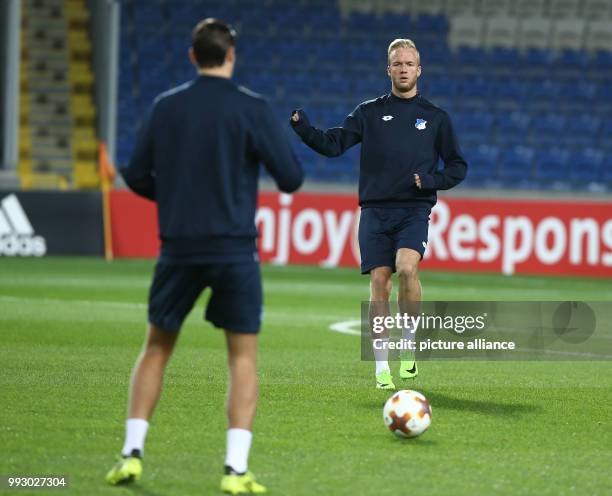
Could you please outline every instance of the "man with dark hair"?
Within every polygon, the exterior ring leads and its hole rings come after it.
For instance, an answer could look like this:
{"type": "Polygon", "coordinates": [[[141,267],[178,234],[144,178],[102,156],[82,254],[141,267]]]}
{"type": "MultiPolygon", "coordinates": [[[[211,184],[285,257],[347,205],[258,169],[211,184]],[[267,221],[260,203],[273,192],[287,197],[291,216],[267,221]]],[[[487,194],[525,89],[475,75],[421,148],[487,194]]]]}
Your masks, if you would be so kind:
{"type": "MultiPolygon", "coordinates": [[[[387,73],[391,81],[391,91],[383,96],[361,103],[345,120],[341,126],[322,131],[312,126],[303,110],[299,109],[292,112],[291,123],[294,130],[309,147],[326,156],[337,156],[356,144],[361,143],[359,194],[360,213],[359,240],[362,274],[370,274],[370,318],[388,315],[393,272],[397,272],[399,281],[398,303],[401,314],[416,315],[420,312],[421,290],[418,267],[426,248],[430,212],[437,199],[436,191],[452,188],[464,179],[467,168],[448,114],[420,96],[417,91],[417,81],[421,74],[420,55],[413,41],[408,39],[397,39],[389,44],[387,73]],[[437,164],[440,157],[444,163],[444,169],[438,171],[437,164]]],[[[374,356],[376,363],[375,377],[377,389],[395,389],[388,362],[388,332],[372,334],[374,356]]],[[[408,353],[402,357],[399,376],[403,379],[415,378],[418,372],[414,354],[408,353]]],[[[406,344],[414,341],[415,328],[408,326],[402,329],[402,339],[406,344]]]]}
{"type": "Polygon", "coordinates": [[[192,33],[192,45],[193,55],[195,62],[199,68],[206,68],[217,67],[223,65],[227,51],[235,46],[236,33],[231,27],[224,23],[215,19],[209,18],[197,24],[192,33]]]}
{"type": "Polygon", "coordinates": [[[216,327],[224,329],[227,343],[230,378],[227,409],[229,423],[224,474],[220,489],[231,494],[265,492],[265,488],[256,482],[247,465],[257,398],[256,347],[262,312],[262,289],[256,242],[257,233],[254,221],[260,160],[282,191],[289,193],[298,189],[303,181],[303,172],[281,127],[268,104],[262,97],[236,85],[231,80],[235,62],[235,33],[226,23],[208,18],[196,26],[189,55],[198,72],[197,78],[158,96],[140,132],[129,164],[120,170],[125,182],[136,193],[157,203],[161,250],[150,289],[147,339],[132,374],[125,439],[121,458],[106,476],[111,485],[140,479],[148,423],[159,398],[165,367],[173,351],[182,323],[203,290],[210,286],[212,293],[204,317],[216,327]]]}

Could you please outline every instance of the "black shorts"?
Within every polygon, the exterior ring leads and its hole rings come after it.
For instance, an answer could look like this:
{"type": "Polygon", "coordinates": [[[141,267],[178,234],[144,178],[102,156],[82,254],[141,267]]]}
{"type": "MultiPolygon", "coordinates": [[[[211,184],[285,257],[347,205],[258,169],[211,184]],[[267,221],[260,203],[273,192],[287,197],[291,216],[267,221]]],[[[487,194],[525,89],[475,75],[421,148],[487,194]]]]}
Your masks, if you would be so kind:
{"type": "Polygon", "coordinates": [[[361,257],[361,274],[367,274],[373,269],[379,267],[391,267],[395,273],[395,261],[397,251],[401,248],[409,248],[418,252],[422,258],[425,252],[428,235],[429,216],[431,211],[430,207],[382,208],[367,207],[361,210],[359,229],[359,242],[361,257]]]}
{"type": "Polygon", "coordinates": [[[155,270],[149,294],[149,305],[148,314],[150,323],[166,331],[175,332],[179,330],[183,322],[203,290],[210,286],[212,294],[208,301],[204,318],[217,327],[240,333],[258,333],[261,324],[263,301],[260,269],[259,263],[254,261],[235,263],[201,264],[177,264],[158,261],[155,270]]]}

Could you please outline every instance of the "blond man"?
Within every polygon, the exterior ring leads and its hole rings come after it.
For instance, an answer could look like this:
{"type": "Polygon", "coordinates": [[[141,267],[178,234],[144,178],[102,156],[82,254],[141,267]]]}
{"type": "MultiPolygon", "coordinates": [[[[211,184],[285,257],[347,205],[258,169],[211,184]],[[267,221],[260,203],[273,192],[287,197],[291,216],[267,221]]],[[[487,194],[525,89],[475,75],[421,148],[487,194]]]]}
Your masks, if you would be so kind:
{"type": "MultiPolygon", "coordinates": [[[[436,191],[450,189],[462,181],[466,174],[467,168],[448,114],[421,96],[417,90],[417,83],[422,71],[419,51],[410,39],[396,39],[389,45],[387,71],[391,84],[391,91],[377,98],[363,102],[345,119],[341,126],[323,130],[312,127],[303,109],[293,110],[290,124],[303,142],[317,152],[329,157],[339,156],[352,146],[361,142],[359,190],[359,202],[361,209],[359,240],[361,255],[361,273],[370,275],[370,317],[388,314],[392,285],[392,274],[396,271],[399,284],[398,299],[400,312],[414,314],[420,312],[421,286],[419,279],[419,264],[426,249],[430,211],[437,201],[436,191]],[[439,171],[437,165],[440,157],[445,167],[439,171]]],[[[395,389],[388,361],[388,332],[374,336],[373,348],[376,365],[376,388],[381,389],[395,389]]],[[[400,365],[400,377],[404,379],[414,378],[418,374],[417,365],[413,354],[405,354],[400,365]]],[[[414,343],[415,328],[402,328],[403,340],[414,343]]]]}

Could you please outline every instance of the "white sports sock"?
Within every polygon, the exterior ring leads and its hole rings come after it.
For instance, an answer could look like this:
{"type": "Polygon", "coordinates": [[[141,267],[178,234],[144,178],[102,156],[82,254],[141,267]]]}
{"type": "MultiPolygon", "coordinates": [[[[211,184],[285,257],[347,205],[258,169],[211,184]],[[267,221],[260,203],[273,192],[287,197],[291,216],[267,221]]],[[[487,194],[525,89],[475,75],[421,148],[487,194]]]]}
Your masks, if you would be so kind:
{"type": "Polygon", "coordinates": [[[126,423],[126,433],[125,442],[122,451],[122,456],[129,456],[134,449],[140,450],[141,456],[144,454],[144,445],[145,439],[149,425],[149,422],[143,419],[132,418],[134,419],[128,419],[126,423]]]}
{"type": "Polygon", "coordinates": [[[374,357],[376,364],[376,376],[384,370],[390,370],[388,362],[388,346],[389,338],[376,338],[377,342],[376,346],[372,342],[373,348],[374,357]]]}
{"type": "MultiPolygon", "coordinates": [[[[402,340],[405,341],[401,344],[406,344],[411,343],[415,341],[415,332],[412,332],[414,328],[413,324],[409,321],[408,325],[402,328],[402,340]]],[[[406,350],[402,349],[400,355],[401,359],[410,359],[414,356],[414,352],[407,349],[406,350]]]]}
{"type": "Polygon", "coordinates": [[[376,375],[377,375],[383,371],[390,371],[390,367],[388,362],[389,361],[386,360],[382,361],[377,361],[375,362],[376,366],[376,375]]]}
{"type": "Polygon", "coordinates": [[[230,428],[227,432],[227,450],[226,454],[225,465],[231,467],[236,473],[243,473],[247,471],[248,465],[248,458],[252,440],[252,432],[244,429],[236,428],[230,428]]]}

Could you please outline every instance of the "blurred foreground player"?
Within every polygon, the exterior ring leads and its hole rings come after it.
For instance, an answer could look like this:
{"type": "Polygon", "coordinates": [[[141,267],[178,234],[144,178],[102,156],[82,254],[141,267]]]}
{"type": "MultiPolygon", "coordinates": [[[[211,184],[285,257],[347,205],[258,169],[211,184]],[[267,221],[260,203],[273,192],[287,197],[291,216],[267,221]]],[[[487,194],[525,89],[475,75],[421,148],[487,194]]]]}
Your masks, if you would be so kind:
{"type": "Polygon", "coordinates": [[[125,440],[120,459],[107,475],[107,481],[113,485],[139,479],[142,472],[142,459],[149,420],[159,399],[165,367],[176,343],[182,323],[203,290],[210,286],[212,294],[204,317],[215,326],[224,329],[227,343],[230,383],[227,401],[228,428],[225,473],[221,481],[221,490],[233,494],[266,492],[265,488],[256,482],[247,465],[257,398],[256,348],[262,313],[262,291],[254,222],[260,160],[264,164],[281,191],[289,193],[298,189],[303,181],[303,171],[269,105],[259,96],[235,85],[231,80],[235,62],[235,32],[226,23],[207,18],[194,28],[190,58],[199,71],[196,79],[158,96],[137,140],[131,161],[121,172],[128,186],[136,193],[157,203],[161,250],[150,289],[148,312],[148,334],[132,375],[125,440]]]}
{"type": "MultiPolygon", "coordinates": [[[[378,98],[361,103],[345,120],[341,126],[322,131],[312,126],[303,110],[299,109],[292,112],[291,125],[307,146],[328,157],[340,156],[347,149],[361,142],[359,193],[361,212],[359,231],[359,243],[361,255],[361,273],[370,275],[370,318],[389,314],[389,300],[392,288],[391,275],[397,271],[399,281],[398,302],[400,312],[415,316],[420,312],[421,288],[417,268],[426,248],[430,212],[437,200],[436,191],[451,188],[461,182],[466,175],[467,165],[462,155],[448,114],[420,96],[417,90],[417,81],[421,74],[420,56],[414,43],[408,39],[396,39],[389,45],[387,73],[391,80],[391,92],[378,98]],[[436,170],[439,157],[444,161],[444,170],[436,170]]],[[[373,336],[374,357],[376,361],[376,388],[381,389],[395,389],[388,362],[388,332],[373,336]]],[[[413,353],[404,353],[400,365],[400,377],[406,379],[415,377],[418,372],[413,353]]],[[[414,343],[415,329],[408,326],[402,329],[403,340],[414,343]]]]}

